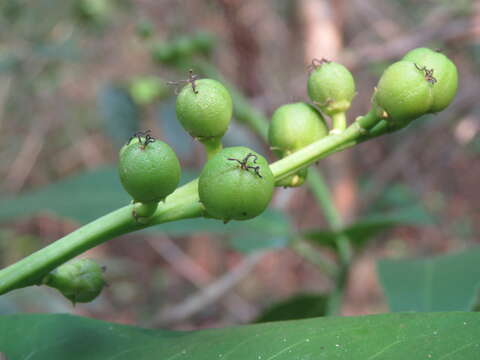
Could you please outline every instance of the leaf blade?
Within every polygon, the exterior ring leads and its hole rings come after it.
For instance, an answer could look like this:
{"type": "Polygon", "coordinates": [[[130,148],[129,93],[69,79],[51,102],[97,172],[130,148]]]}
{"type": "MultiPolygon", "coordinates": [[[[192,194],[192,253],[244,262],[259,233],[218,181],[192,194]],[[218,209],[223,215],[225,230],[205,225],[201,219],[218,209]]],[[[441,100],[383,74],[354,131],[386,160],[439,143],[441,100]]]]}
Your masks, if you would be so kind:
{"type": "Polygon", "coordinates": [[[163,330],[150,330],[68,315],[42,315],[38,314],[18,315],[0,317],[0,350],[13,359],[29,357],[30,360],[83,359],[121,360],[126,359],[163,359],[204,360],[221,359],[234,360],[257,359],[281,360],[302,359],[351,359],[362,360],[383,359],[396,360],[413,359],[429,359],[460,360],[477,358],[480,350],[480,313],[454,313],[404,313],[351,317],[335,317],[268,323],[220,329],[212,329],[189,332],[175,332],[163,330]]]}

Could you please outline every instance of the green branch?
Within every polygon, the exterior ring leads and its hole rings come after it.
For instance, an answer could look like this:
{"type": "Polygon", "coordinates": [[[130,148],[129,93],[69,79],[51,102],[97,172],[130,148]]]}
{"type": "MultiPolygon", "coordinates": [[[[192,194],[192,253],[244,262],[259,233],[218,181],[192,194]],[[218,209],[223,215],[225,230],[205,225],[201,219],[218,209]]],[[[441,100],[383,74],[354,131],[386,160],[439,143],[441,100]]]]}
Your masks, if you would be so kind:
{"type": "MultiPolygon", "coordinates": [[[[31,285],[38,284],[44,276],[61,264],[86,251],[114,237],[157,224],[188,218],[199,217],[203,216],[203,207],[198,199],[197,179],[177,189],[177,190],[168,197],[165,202],[160,204],[149,222],[145,224],[136,223],[132,214],[133,205],[128,205],[98,219],[82,227],[42,249],[30,255],[16,263],[0,271],[0,295],[14,289],[31,285]]],[[[376,120],[370,114],[360,118],[341,134],[328,136],[272,164],[271,168],[277,180],[304,167],[309,165],[335,149],[349,143],[362,136],[368,128],[372,127],[376,120]]]]}

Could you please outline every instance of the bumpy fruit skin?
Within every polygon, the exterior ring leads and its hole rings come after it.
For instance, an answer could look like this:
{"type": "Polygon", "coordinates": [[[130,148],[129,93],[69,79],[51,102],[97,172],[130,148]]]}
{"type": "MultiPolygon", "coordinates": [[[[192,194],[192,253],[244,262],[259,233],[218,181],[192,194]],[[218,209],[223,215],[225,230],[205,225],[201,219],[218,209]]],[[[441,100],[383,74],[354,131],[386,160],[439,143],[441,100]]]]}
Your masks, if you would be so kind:
{"type": "Polygon", "coordinates": [[[272,198],[274,187],[274,177],[265,158],[253,151],[245,147],[230,147],[222,150],[207,162],[200,175],[198,187],[200,200],[210,216],[226,221],[233,220],[246,220],[256,217],[265,210],[272,198]],[[242,169],[238,161],[227,160],[231,158],[243,161],[249,153],[256,156],[256,164],[251,156],[246,163],[249,166],[259,166],[258,171],[261,177],[257,175],[253,169],[242,169]]]}
{"type": "Polygon", "coordinates": [[[192,137],[199,138],[210,138],[223,136],[227,130],[232,116],[233,108],[232,99],[228,91],[220,82],[210,79],[195,80],[195,88],[197,93],[194,92],[192,85],[189,83],[184,86],[178,95],[176,102],[176,110],[177,116],[183,127],[192,137]]]}
{"type": "Polygon", "coordinates": [[[300,149],[322,138],[328,134],[328,128],[321,114],[312,106],[308,104],[299,102],[280,106],[272,115],[272,120],[269,127],[268,138],[270,146],[282,157],[300,149]]]}
{"type": "Polygon", "coordinates": [[[348,69],[339,63],[331,62],[326,62],[317,66],[311,73],[308,79],[307,86],[308,94],[310,98],[315,104],[319,106],[322,111],[331,116],[336,113],[341,113],[346,111],[350,107],[352,99],[355,95],[355,83],[352,75],[348,69]]]}
{"type": "Polygon", "coordinates": [[[404,56],[403,60],[414,62],[420,67],[424,67],[428,69],[433,69],[433,75],[436,80],[432,90],[433,92],[433,101],[428,113],[435,113],[443,110],[451,103],[456,94],[458,86],[458,75],[456,66],[448,57],[441,53],[427,48],[417,48],[409,52],[404,56]]]}
{"type": "Polygon", "coordinates": [[[96,262],[90,259],[80,259],[62,265],[47,276],[44,281],[44,284],[57,289],[74,304],[78,302],[82,303],[94,300],[101,292],[105,283],[103,276],[103,270],[96,262]]]}
{"type": "Polygon", "coordinates": [[[120,150],[119,161],[119,174],[121,182],[126,191],[131,195],[135,202],[147,203],[160,201],[175,190],[179,182],[181,173],[180,164],[176,155],[169,145],[161,141],[157,140],[146,145],[143,144],[144,138],[140,144],[138,139],[134,138],[120,150]]]}
{"type": "Polygon", "coordinates": [[[374,97],[374,102],[387,113],[388,118],[394,125],[403,126],[416,118],[427,113],[432,105],[433,101],[433,87],[436,85],[426,80],[424,72],[418,69],[413,62],[407,61],[398,61],[387,68],[380,79],[374,97]]]}

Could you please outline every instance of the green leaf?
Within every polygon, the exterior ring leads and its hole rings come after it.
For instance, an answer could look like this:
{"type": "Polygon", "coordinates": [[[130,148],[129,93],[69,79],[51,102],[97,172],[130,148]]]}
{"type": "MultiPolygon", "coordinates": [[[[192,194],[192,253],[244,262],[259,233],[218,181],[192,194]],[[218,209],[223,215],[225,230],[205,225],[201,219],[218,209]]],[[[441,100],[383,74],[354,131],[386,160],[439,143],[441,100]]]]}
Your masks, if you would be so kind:
{"type": "Polygon", "coordinates": [[[463,252],[424,259],[404,260],[381,260],[378,264],[378,270],[381,284],[388,301],[389,306],[392,311],[448,311],[457,310],[468,311],[474,307],[480,282],[480,247],[475,247],[463,252]]]}
{"type": "Polygon", "coordinates": [[[176,114],[175,99],[171,98],[161,102],[157,108],[156,115],[156,121],[158,125],[162,130],[162,134],[166,142],[173,147],[180,158],[191,158],[195,153],[195,141],[183,128],[177,119],[176,114]]]}
{"type": "Polygon", "coordinates": [[[266,210],[263,214],[253,219],[245,221],[232,221],[226,224],[219,220],[199,218],[183,220],[162,224],[158,226],[144,230],[151,233],[158,232],[162,232],[172,236],[186,236],[198,233],[210,233],[227,236],[229,240],[229,244],[237,251],[248,253],[260,250],[285,247],[288,243],[292,232],[290,221],[286,214],[273,210],[266,210]]]}
{"type": "Polygon", "coordinates": [[[130,202],[128,194],[123,190],[119,181],[116,168],[108,167],[71,176],[38,190],[29,192],[15,197],[0,198],[0,221],[18,217],[24,217],[40,212],[50,211],[60,216],[72,219],[80,223],[87,223],[113,210],[130,202]]]}
{"type": "Polygon", "coordinates": [[[323,246],[335,247],[335,238],[342,234],[347,235],[354,245],[360,247],[364,245],[367,241],[382,232],[398,225],[404,225],[417,226],[430,224],[434,221],[425,211],[421,206],[411,206],[406,208],[400,209],[393,212],[382,214],[375,214],[364,218],[346,227],[342,230],[338,231],[314,230],[305,232],[305,238],[312,240],[323,246]]]}
{"type": "Polygon", "coordinates": [[[136,105],[126,89],[110,84],[105,86],[104,86],[97,96],[97,106],[100,114],[104,120],[103,124],[107,135],[111,138],[118,147],[121,147],[129,138],[132,134],[139,130],[139,112],[136,105]]]}
{"type": "Polygon", "coordinates": [[[297,294],[285,300],[272,305],[272,306],[263,312],[255,321],[256,323],[286,320],[293,320],[317,317],[325,315],[327,306],[327,299],[325,295],[317,294],[297,294]]]}
{"type": "Polygon", "coordinates": [[[216,359],[237,360],[297,360],[337,359],[374,360],[380,359],[397,360],[420,360],[431,359],[456,360],[477,359],[480,351],[480,313],[405,313],[401,314],[388,314],[358,317],[335,317],[271,323],[187,332],[178,332],[162,330],[150,330],[67,315],[17,315],[0,317],[0,349],[9,359],[50,360],[79,359],[100,360],[159,360],[212,360],[216,359]]]}

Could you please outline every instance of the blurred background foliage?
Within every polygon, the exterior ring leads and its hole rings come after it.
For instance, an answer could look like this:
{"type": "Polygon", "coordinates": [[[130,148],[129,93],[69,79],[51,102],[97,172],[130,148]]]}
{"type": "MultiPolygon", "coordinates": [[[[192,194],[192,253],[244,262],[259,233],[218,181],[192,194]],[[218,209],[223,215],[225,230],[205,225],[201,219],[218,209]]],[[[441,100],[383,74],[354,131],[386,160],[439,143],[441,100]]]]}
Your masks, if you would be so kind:
{"type": "MultiPolygon", "coordinates": [[[[441,49],[455,61],[460,73],[460,88],[456,100],[445,112],[416,121],[409,129],[363,144],[318,163],[329,183],[334,201],[348,224],[331,231],[309,188],[278,189],[270,210],[255,220],[224,225],[213,220],[188,220],[164,225],[117,239],[91,250],[87,255],[107,266],[108,289],[94,303],[73,307],[52,289],[28,288],[0,297],[0,314],[22,311],[71,312],[124,323],[191,328],[322,315],[325,310],[324,294],[333,286],[327,272],[319,271],[310,255],[320,253],[333,261],[332,239],[340,233],[349,235],[358,251],[352,266],[342,313],[352,315],[404,309],[382,293],[374,262],[380,257],[399,258],[434,255],[475,245],[480,231],[480,193],[478,189],[480,149],[479,65],[480,61],[480,6],[476,1],[284,0],[257,1],[224,0],[182,1],[174,0],[4,0],[0,2],[0,266],[6,266],[85,223],[129,202],[116,177],[115,163],[118,149],[137,129],[151,129],[156,136],[172,145],[181,159],[185,182],[197,175],[205,159],[201,146],[182,130],[175,117],[175,91],[166,81],[186,79],[189,67],[208,77],[222,76],[234,90],[235,120],[225,138],[225,145],[246,145],[275,159],[259,135],[248,126],[245,117],[259,120],[285,102],[306,101],[306,67],[313,57],[336,59],[354,72],[358,92],[350,112],[351,119],[365,112],[378,77],[388,64],[412,48],[422,46],[441,49]]],[[[394,262],[381,262],[382,280],[400,281],[394,262]]],[[[465,296],[470,298],[479,281],[471,279],[465,296]]],[[[458,259],[441,259],[437,262],[457,264],[458,259]]],[[[463,274],[455,273],[450,279],[454,285],[463,274]]]]}

